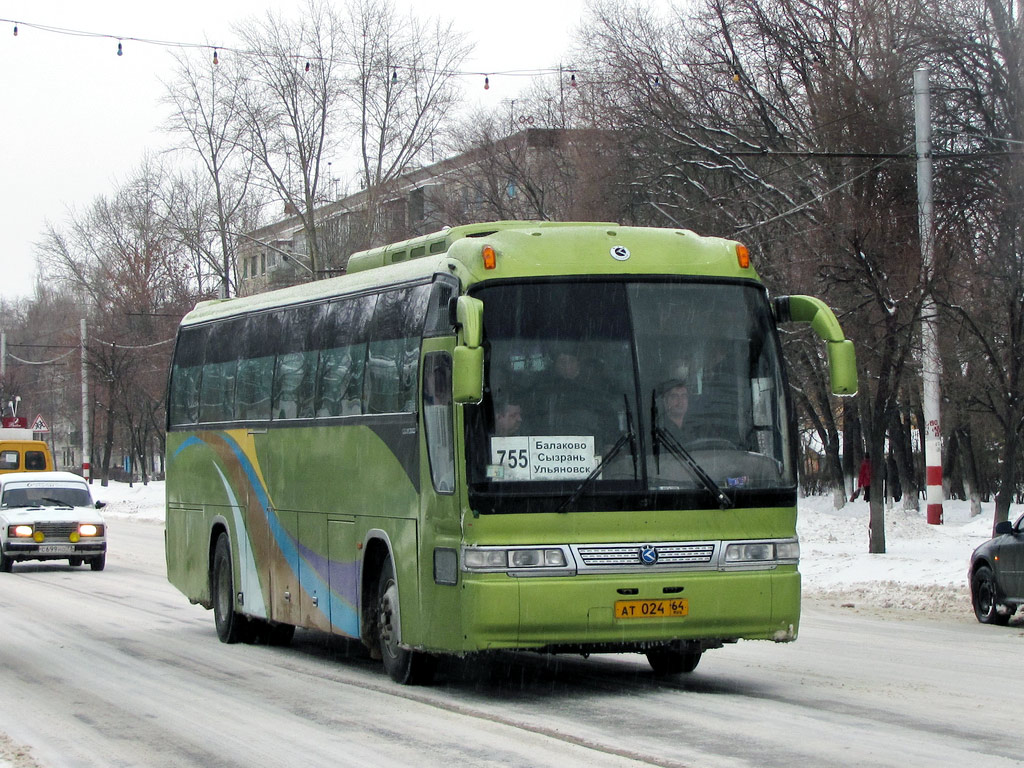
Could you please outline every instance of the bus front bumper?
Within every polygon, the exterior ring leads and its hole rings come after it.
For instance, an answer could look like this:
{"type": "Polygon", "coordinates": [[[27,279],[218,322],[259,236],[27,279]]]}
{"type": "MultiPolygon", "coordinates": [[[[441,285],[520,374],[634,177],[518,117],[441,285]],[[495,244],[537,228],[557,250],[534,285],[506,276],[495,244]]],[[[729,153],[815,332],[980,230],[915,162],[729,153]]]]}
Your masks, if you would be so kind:
{"type": "Polygon", "coordinates": [[[794,565],[765,570],[692,572],[679,574],[640,574],[563,577],[512,578],[504,574],[461,574],[464,600],[462,618],[464,650],[575,648],[582,650],[643,648],[677,640],[702,640],[729,642],[741,639],[765,639],[783,643],[797,638],[800,612],[800,574],[794,565]],[[621,601],[645,601],[640,607],[667,600],[684,605],[685,616],[648,616],[639,611],[627,618],[621,601]]]}

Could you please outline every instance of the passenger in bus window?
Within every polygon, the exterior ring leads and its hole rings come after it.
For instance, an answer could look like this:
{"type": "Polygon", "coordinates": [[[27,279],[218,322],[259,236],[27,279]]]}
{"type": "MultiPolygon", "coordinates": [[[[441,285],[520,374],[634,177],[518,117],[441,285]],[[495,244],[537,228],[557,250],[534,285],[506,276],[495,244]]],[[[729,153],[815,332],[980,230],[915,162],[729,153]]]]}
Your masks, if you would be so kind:
{"type": "Polygon", "coordinates": [[[552,367],[546,374],[537,391],[537,410],[540,416],[539,432],[530,421],[530,434],[596,436],[598,445],[608,440],[614,441],[613,433],[609,426],[615,409],[609,394],[597,388],[596,383],[601,380],[601,372],[585,365],[578,353],[570,350],[561,350],[555,355],[552,367]]]}
{"type": "Polygon", "coordinates": [[[494,436],[509,436],[518,435],[522,421],[522,409],[519,404],[510,402],[499,403],[495,407],[495,419],[494,436]]]}
{"type": "Polygon", "coordinates": [[[692,430],[687,422],[687,415],[689,411],[689,384],[685,379],[673,378],[663,383],[659,389],[660,408],[662,427],[668,430],[676,439],[685,444],[693,438],[692,430]]]}

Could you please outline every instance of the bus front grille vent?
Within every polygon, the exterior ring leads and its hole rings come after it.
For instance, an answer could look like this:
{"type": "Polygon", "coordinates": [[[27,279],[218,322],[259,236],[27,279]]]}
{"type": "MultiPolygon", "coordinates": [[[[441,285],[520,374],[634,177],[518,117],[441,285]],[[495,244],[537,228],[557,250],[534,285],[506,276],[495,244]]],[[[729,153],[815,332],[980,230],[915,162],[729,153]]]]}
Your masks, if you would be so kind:
{"type": "MultiPolygon", "coordinates": [[[[575,548],[584,566],[590,568],[636,566],[647,566],[641,556],[641,552],[647,545],[629,545],[582,545],[575,548]]],[[[691,566],[710,565],[714,560],[716,548],[714,542],[699,542],[697,543],[662,543],[651,545],[657,553],[656,565],[691,566]]]]}

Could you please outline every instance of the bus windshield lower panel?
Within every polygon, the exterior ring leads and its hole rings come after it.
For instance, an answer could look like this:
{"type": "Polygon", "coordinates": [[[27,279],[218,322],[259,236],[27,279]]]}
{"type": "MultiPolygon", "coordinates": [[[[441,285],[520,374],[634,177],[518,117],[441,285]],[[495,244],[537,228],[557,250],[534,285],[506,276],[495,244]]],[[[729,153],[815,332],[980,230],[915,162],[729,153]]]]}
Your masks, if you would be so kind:
{"type": "Polygon", "coordinates": [[[792,505],[795,501],[794,449],[778,339],[763,287],[755,283],[644,280],[505,283],[481,287],[474,295],[483,301],[486,357],[484,401],[467,409],[467,454],[471,504],[480,511],[549,511],[792,505]]]}

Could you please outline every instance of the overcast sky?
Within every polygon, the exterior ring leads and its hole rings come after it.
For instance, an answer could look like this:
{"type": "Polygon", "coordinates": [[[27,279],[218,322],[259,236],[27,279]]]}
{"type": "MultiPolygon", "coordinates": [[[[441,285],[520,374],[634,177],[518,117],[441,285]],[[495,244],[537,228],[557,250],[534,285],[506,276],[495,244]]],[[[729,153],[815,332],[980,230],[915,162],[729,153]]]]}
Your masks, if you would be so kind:
{"type": "MultiPolygon", "coordinates": [[[[158,130],[165,114],[158,101],[174,68],[170,49],[126,40],[130,38],[233,45],[232,23],[272,9],[292,12],[302,3],[261,0],[176,0],[167,4],[121,0],[11,0],[0,5],[0,36],[0,273],[0,297],[13,298],[31,295],[36,277],[34,246],[40,239],[46,219],[62,225],[70,209],[84,209],[96,197],[109,194],[149,152],[165,150],[170,140],[158,130]],[[54,33],[26,25],[40,25],[113,36],[93,37],[54,33]],[[123,38],[123,56],[117,56],[117,38],[123,38]],[[22,22],[15,37],[13,20],[22,22]]],[[[498,3],[475,0],[414,0],[417,15],[452,18],[477,46],[465,70],[488,72],[557,67],[583,14],[584,0],[507,0],[498,3]]],[[[484,93],[482,78],[464,78],[467,90],[498,106],[527,84],[527,78],[491,77],[491,88],[484,93]]],[[[398,0],[399,7],[408,7],[413,0],[398,0]]]]}

